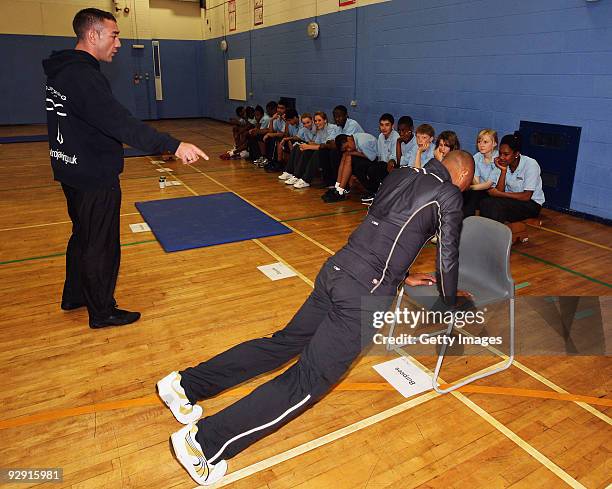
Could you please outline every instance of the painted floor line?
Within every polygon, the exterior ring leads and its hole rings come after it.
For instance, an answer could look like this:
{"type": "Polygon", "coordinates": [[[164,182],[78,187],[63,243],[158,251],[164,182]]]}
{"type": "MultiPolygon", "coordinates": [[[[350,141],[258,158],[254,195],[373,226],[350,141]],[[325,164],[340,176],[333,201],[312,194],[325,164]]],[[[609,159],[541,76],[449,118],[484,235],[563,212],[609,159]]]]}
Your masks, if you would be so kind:
{"type": "MultiPolygon", "coordinates": [[[[71,408],[51,410],[19,417],[0,420],[0,430],[73,417],[83,415],[146,406],[166,406],[159,399],[157,395],[153,394],[139,398],[98,403],[71,408]]],[[[502,387],[466,385],[458,390],[465,393],[471,393],[517,397],[523,397],[570,402],[580,402],[607,407],[612,407],[612,399],[572,394],[563,394],[556,392],[539,390],[502,387]]],[[[361,383],[351,382],[341,382],[330,392],[360,392],[383,391],[396,392],[395,388],[385,382],[365,382],[361,383]]],[[[219,395],[219,398],[247,396],[258,386],[239,387],[229,390],[219,395]]],[[[450,384],[442,384],[443,389],[450,384]]]]}
{"type": "Polygon", "coordinates": [[[592,241],[581,238],[562,232],[549,228],[542,226],[538,226],[526,223],[527,225],[533,228],[542,230],[547,232],[556,234],[576,241],[596,247],[603,249],[607,251],[612,251],[612,248],[592,241]]]}

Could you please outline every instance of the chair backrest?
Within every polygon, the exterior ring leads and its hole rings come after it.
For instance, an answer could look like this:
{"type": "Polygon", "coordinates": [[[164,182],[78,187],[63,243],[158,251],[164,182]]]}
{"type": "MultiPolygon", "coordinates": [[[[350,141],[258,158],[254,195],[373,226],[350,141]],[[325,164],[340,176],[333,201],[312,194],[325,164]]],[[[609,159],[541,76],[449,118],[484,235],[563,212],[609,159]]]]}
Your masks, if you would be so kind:
{"type": "Polygon", "coordinates": [[[459,275],[483,277],[483,281],[495,289],[507,291],[510,297],[514,297],[514,284],[510,270],[510,250],[512,242],[512,233],[506,225],[490,219],[476,216],[472,216],[464,219],[459,248],[459,275]]]}

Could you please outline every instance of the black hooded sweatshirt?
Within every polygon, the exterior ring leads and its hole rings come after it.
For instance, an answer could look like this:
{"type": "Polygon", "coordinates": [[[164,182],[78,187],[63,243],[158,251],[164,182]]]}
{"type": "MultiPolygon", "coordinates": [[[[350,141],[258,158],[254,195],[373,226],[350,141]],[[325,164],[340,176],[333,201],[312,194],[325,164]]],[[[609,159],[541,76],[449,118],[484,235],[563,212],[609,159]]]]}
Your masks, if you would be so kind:
{"type": "Polygon", "coordinates": [[[167,134],[159,132],[134,117],[113,96],[109,81],[101,72],[99,62],[89,53],[79,50],[65,50],[56,52],[42,62],[46,76],[46,104],[51,162],[55,179],[71,187],[84,190],[108,187],[118,185],[118,176],[123,170],[123,143],[151,153],[176,152],[180,142],[167,134]]]}

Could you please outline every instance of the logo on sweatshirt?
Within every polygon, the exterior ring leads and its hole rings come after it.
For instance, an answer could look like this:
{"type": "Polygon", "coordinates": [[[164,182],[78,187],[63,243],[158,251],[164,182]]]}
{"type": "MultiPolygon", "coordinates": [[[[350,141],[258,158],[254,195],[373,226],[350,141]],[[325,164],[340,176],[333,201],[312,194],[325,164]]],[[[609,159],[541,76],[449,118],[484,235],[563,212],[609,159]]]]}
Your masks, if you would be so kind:
{"type": "MultiPolygon", "coordinates": [[[[57,103],[51,98],[46,97],[46,111],[54,111],[60,117],[67,117],[64,107],[63,103],[57,103]]],[[[62,101],[66,101],[67,97],[52,87],[46,85],[46,90],[51,93],[53,97],[61,99],[62,101]]],[[[63,144],[64,139],[60,131],[60,124],[58,118],[57,125],[57,134],[56,139],[59,144],[63,144]]]]}
{"type": "Polygon", "coordinates": [[[60,150],[55,150],[51,149],[50,152],[50,157],[55,159],[59,161],[63,161],[66,164],[76,165],[78,164],[76,155],[70,156],[65,154],[60,150]]]}

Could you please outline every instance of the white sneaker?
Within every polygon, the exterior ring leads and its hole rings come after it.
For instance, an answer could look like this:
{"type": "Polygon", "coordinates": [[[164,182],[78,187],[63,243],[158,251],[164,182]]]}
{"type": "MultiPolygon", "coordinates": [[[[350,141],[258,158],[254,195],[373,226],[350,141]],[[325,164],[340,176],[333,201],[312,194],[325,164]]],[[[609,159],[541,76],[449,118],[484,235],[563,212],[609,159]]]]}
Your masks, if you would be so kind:
{"type": "Polygon", "coordinates": [[[281,180],[286,180],[292,177],[293,175],[287,172],[283,172],[282,174],[278,176],[278,179],[281,180]]]}
{"type": "Polygon", "coordinates": [[[227,471],[227,461],[221,460],[215,465],[210,464],[206,459],[200,445],[196,440],[196,434],[199,428],[194,424],[183,427],[182,429],[171,435],[170,440],[174,455],[180,464],[186,469],[189,474],[198,484],[206,486],[211,485],[217,482],[224,476],[227,471]]]}
{"type": "Polygon", "coordinates": [[[285,184],[291,185],[295,184],[298,180],[298,178],[292,175],[291,177],[285,180],[285,184]]]}
{"type": "Polygon", "coordinates": [[[202,416],[203,412],[202,408],[198,404],[192,405],[186,396],[185,392],[180,383],[181,377],[178,372],[173,371],[157,383],[156,387],[159,396],[170,409],[172,413],[179,422],[183,424],[188,424],[196,421],[202,416]]]}
{"type": "Polygon", "coordinates": [[[266,157],[264,157],[258,162],[257,166],[261,168],[267,165],[269,161],[266,157]]]}
{"type": "Polygon", "coordinates": [[[297,189],[300,189],[310,187],[310,184],[302,179],[298,179],[294,184],[293,187],[297,189]]]}
{"type": "Polygon", "coordinates": [[[431,243],[436,244],[437,244],[438,241],[436,236],[434,236],[430,241],[431,243]]]}
{"type": "Polygon", "coordinates": [[[253,164],[258,165],[263,159],[263,157],[261,157],[257,158],[257,159],[253,161],[253,164]]]}
{"type": "Polygon", "coordinates": [[[241,159],[247,159],[249,156],[249,152],[247,150],[243,150],[239,155],[241,159]]]}

